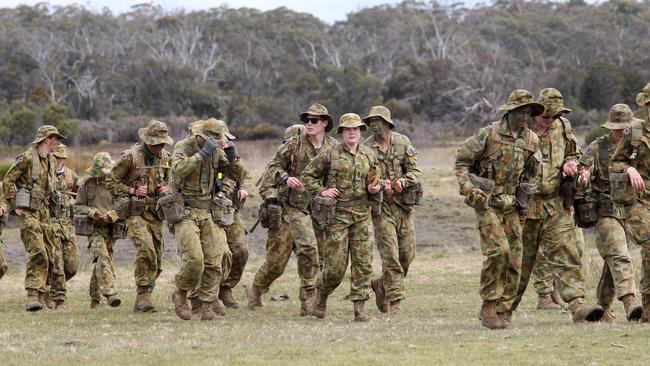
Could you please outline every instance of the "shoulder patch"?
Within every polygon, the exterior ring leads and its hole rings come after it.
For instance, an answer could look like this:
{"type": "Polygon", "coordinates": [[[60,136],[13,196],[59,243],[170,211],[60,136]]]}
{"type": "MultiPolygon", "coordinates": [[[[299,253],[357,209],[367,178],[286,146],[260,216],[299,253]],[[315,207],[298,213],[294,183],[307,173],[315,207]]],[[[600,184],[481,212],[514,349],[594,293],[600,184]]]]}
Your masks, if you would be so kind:
{"type": "Polygon", "coordinates": [[[624,129],[623,132],[624,135],[629,135],[631,131],[632,130],[628,127],[624,129]]]}
{"type": "Polygon", "coordinates": [[[591,154],[591,153],[593,150],[591,145],[590,145],[586,148],[585,153],[587,154],[591,154]]]}
{"type": "Polygon", "coordinates": [[[21,163],[25,160],[24,156],[23,155],[19,155],[16,159],[16,163],[20,164],[21,163]]]}
{"type": "Polygon", "coordinates": [[[120,157],[121,157],[121,160],[128,160],[128,154],[125,152],[123,152],[120,157]]]}

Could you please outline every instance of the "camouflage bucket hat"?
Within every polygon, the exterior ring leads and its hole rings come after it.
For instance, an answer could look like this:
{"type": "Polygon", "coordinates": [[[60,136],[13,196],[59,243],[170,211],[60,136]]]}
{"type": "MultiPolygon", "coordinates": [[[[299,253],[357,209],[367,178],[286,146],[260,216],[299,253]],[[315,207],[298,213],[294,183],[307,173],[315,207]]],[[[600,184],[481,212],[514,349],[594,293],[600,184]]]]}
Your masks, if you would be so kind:
{"type": "Polygon", "coordinates": [[[361,129],[361,131],[365,131],[367,129],[367,125],[363,122],[360,116],[354,113],[348,113],[340,116],[340,123],[336,131],[337,135],[341,133],[343,128],[355,128],[357,127],[361,129]]]}
{"type": "Polygon", "coordinates": [[[543,105],[545,109],[542,115],[546,117],[551,117],[556,116],[563,113],[570,113],[572,110],[564,107],[563,98],[562,94],[556,89],[552,88],[545,88],[540,91],[537,100],[537,102],[543,105]]]}
{"type": "Polygon", "coordinates": [[[536,116],[541,115],[544,111],[544,106],[534,100],[532,94],[525,90],[521,89],[517,89],[512,92],[508,98],[507,103],[498,107],[498,110],[504,111],[508,112],[521,107],[526,106],[532,106],[532,116],[536,116]]]}
{"type": "Polygon", "coordinates": [[[67,150],[67,149],[66,145],[60,143],[57,147],[52,153],[52,154],[55,158],[62,159],[68,159],[67,150]]]}
{"type": "Polygon", "coordinates": [[[37,131],[35,139],[30,143],[33,144],[37,144],[41,142],[47,138],[54,135],[55,136],[59,137],[61,139],[66,139],[66,137],[60,134],[57,128],[53,126],[49,125],[44,125],[40,127],[39,127],[37,131]]]}
{"type": "Polygon", "coordinates": [[[225,121],[217,119],[211,118],[210,120],[216,121],[216,122],[220,127],[224,136],[229,140],[233,140],[237,138],[233,135],[229,133],[229,130],[225,121]]]}
{"type": "Polygon", "coordinates": [[[155,120],[151,120],[145,128],[140,128],[138,134],[143,143],[150,145],[154,145],[165,144],[172,145],[174,140],[168,135],[168,129],[165,123],[160,121],[155,120]]]}
{"type": "Polygon", "coordinates": [[[382,119],[389,124],[390,128],[391,129],[395,128],[395,123],[392,121],[389,109],[383,106],[373,106],[367,116],[363,118],[363,122],[369,125],[369,119],[375,117],[383,118],[382,119]]]}
{"type": "Polygon", "coordinates": [[[100,177],[109,174],[115,164],[111,157],[109,153],[105,152],[97,152],[93,158],[92,166],[85,171],[93,177],[100,177]]]}
{"type": "Polygon", "coordinates": [[[205,121],[203,120],[197,120],[188,124],[188,133],[191,135],[196,135],[200,130],[201,126],[205,121]]]}
{"type": "Polygon", "coordinates": [[[302,124],[294,124],[294,125],[287,127],[285,130],[283,139],[285,140],[289,140],[292,136],[297,136],[306,132],[306,127],[302,124]]]}
{"type": "Polygon", "coordinates": [[[612,106],[610,110],[608,120],[601,127],[612,130],[619,130],[628,128],[632,127],[634,121],[641,121],[634,117],[631,108],[626,104],[617,104],[612,106]]]}
{"type": "Polygon", "coordinates": [[[643,89],[641,93],[637,94],[636,99],[636,101],[639,106],[644,106],[648,103],[650,103],[650,83],[648,83],[643,89]]]}
{"type": "Polygon", "coordinates": [[[197,129],[195,134],[202,137],[206,140],[212,138],[221,141],[224,135],[224,131],[223,127],[225,123],[221,124],[220,121],[213,118],[210,118],[199,125],[197,129]]]}
{"type": "Polygon", "coordinates": [[[333,119],[328,113],[328,111],[326,107],[318,103],[315,103],[310,106],[307,111],[300,113],[300,122],[306,123],[308,116],[315,116],[325,118],[328,122],[327,126],[325,127],[325,131],[330,131],[333,127],[334,124],[333,119]]]}

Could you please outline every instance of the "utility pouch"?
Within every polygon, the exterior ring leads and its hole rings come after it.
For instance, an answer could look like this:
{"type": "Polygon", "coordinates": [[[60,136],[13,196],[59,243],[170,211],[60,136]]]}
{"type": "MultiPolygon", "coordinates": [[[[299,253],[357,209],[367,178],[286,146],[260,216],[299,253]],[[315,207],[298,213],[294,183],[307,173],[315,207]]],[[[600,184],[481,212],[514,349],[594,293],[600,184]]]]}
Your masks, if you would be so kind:
{"type": "Polygon", "coordinates": [[[308,209],[311,198],[311,194],[307,190],[303,188],[302,192],[293,189],[289,189],[288,199],[288,203],[293,207],[302,210],[308,209]]]}
{"type": "Polygon", "coordinates": [[[334,218],[336,210],[336,206],[337,200],[334,198],[325,197],[321,196],[316,196],[312,201],[312,218],[317,222],[320,227],[324,229],[330,224],[331,224],[334,218]]]}
{"type": "Polygon", "coordinates": [[[610,195],[605,194],[601,194],[598,200],[598,213],[599,217],[613,217],[618,218],[619,216],[616,208],[612,200],[610,195]]]}
{"type": "Polygon", "coordinates": [[[598,220],[599,216],[598,202],[592,194],[587,194],[583,196],[576,196],[574,200],[574,218],[577,226],[584,228],[588,228],[594,226],[598,220]]]}
{"type": "Polygon", "coordinates": [[[368,195],[368,199],[371,209],[371,214],[375,216],[380,215],[382,210],[383,196],[383,190],[380,190],[378,193],[374,194],[370,194],[368,195]]]}
{"type": "Polygon", "coordinates": [[[234,209],[231,200],[222,196],[224,194],[221,193],[213,198],[211,212],[212,210],[212,217],[214,222],[220,226],[225,227],[232,225],[234,221],[234,209]]]}
{"type": "Polygon", "coordinates": [[[51,217],[58,218],[64,218],[65,208],[64,195],[58,191],[54,191],[50,197],[50,201],[49,208],[51,217]]]}
{"type": "Polygon", "coordinates": [[[130,197],[129,214],[131,216],[138,216],[143,214],[147,207],[147,204],[146,197],[142,197],[132,196],[130,197]]]}
{"type": "Polygon", "coordinates": [[[517,206],[521,209],[525,210],[529,207],[535,193],[538,191],[536,183],[532,183],[522,182],[517,187],[515,193],[515,197],[517,206]]]}
{"type": "Polygon", "coordinates": [[[125,239],[127,236],[127,229],[126,222],[123,220],[119,220],[111,224],[111,238],[116,239],[125,239]]]}
{"type": "MultiPolygon", "coordinates": [[[[44,199],[45,199],[45,195],[43,191],[40,187],[36,186],[32,188],[32,189],[30,197],[29,209],[33,211],[37,211],[46,203],[44,199]]],[[[49,207],[49,202],[48,205],[49,207]]]]}
{"type": "Polygon", "coordinates": [[[400,195],[402,203],[410,206],[415,205],[419,205],[423,196],[423,190],[422,186],[420,182],[416,183],[418,184],[408,186],[408,187],[404,188],[400,195]]]}
{"type": "Polygon", "coordinates": [[[74,215],[73,222],[75,230],[75,234],[81,236],[91,236],[94,231],[94,226],[93,222],[88,215],[74,215]]]}
{"type": "Polygon", "coordinates": [[[125,220],[129,217],[130,209],[130,200],[129,196],[120,196],[116,198],[115,199],[113,203],[113,208],[116,213],[121,220],[125,220]]]}
{"type": "Polygon", "coordinates": [[[274,203],[265,202],[264,201],[260,207],[259,214],[260,223],[263,228],[270,229],[276,229],[280,227],[282,218],[282,206],[274,203]]]}
{"type": "Polygon", "coordinates": [[[635,191],[630,182],[628,173],[614,173],[610,172],[609,175],[611,195],[614,202],[618,204],[627,205],[633,203],[637,199],[637,195],[635,191]]]}
{"type": "Polygon", "coordinates": [[[184,201],[181,192],[176,192],[174,193],[168,194],[161,197],[157,200],[156,206],[156,210],[161,220],[165,219],[169,225],[173,225],[183,220],[185,213],[184,201]]]}
{"type": "Polygon", "coordinates": [[[30,191],[23,187],[23,188],[18,189],[15,199],[15,207],[19,209],[30,209],[31,195],[30,191]]]}

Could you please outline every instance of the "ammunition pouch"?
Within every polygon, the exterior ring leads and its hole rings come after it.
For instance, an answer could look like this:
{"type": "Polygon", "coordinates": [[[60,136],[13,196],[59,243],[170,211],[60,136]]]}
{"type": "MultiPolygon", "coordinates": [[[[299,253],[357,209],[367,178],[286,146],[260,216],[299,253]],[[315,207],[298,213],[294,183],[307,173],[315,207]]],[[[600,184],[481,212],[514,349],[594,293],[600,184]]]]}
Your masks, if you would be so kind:
{"type": "Polygon", "coordinates": [[[31,209],[31,194],[29,190],[23,187],[19,189],[18,190],[15,197],[15,207],[19,209],[31,209]]]}
{"type": "Polygon", "coordinates": [[[574,185],[575,177],[564,177],[560,185],[559,193],[563,200],[563,205],[565,209],[569,209],[574,206],[574,202],[577,191],[574,185]]]}
{"type": "Polygon", "coordinates": [[[266,229],[276,229],[280,227],[282,218],[282,207],[277,204],[265,201],[260,206],[259,213],[258,213],[261,226],[266,229]]]}
{"type": "Polygon", "coordinates": [[[383,195],[383,190],[380,190],[378,193],[374,194],[369,194],[368,196],[368,200],[370,204],[371,210],[371,214],[377,216],[375,215],[380,215],[382,211],[383,195]]]}
{"type": "Polygon", "coordinates": [[[401,202],[405,204],[410,206],[415,205],[420,205],[423,194],[423,190],[422,186],[420,182],[416,183],[418,184],[408,186],[408,187],[404,188],[400,195],[401,202]]]}
{"type": "Polygon", "coordinates": [[[579,196],[575,197],[574,204],[574,216],[575,222],[577,226],[583,228],[587,228],[591,227],[595,225],[599,218],[599,202],[594,195],[590,194],[586,194],[583,196],[579,196]]]}
{"type": "Polygon", "coordinates": [[[234,208],[231,200],[225,197],[224,197],[222,193],[214,197],[212,201],[212,205],[211,209],[213,221],[220,226],[225,227],[232,225],[234,221],[234,208]]]}
{"type": "Polygon", "coordinates": [[[599,217],[611,217],[620,218],[615,205],[611,198],[611,196],[606,194],[600,194],[598,201],[598,213],[599,217]]]}
{"type": "Polygon", "coordinates": [[[126,222],[123,220],[119,220],[111,224],[110,230],[111,234],[111,238],[116,239],[125,239],[127,236],[127,229],[126,222]]]}
{"type": "Polygon", "coordinates": [[[517,187],[515,191],[515,197],[516,203],[519,208],[526,211],[529,207],[534,195],[537,191],[537,185],[534,183],[521,182],[517,187]]]}
{"type": "Polygon", "coordinates": [[[120,196],[115,198],[113,202],[113,208],[116,213],[121,220],[125,220],[129,218],[130,212],[130,196],[120,196]]]}
{"type": "Polygon", "coordinates": [[[83,215],[75,214],[73,220],[75,230],[75,234],[81,236],[91,236],[94,232],[94,224],[92,219],[87,215],[83,215]]]}
{"type": "Polygon", "coordinates": [[[636,201],[637,195],[635,191],[630,182],[628,173],[615,173],[609,172],[610,188],[612,201],[618,204],[624,205],[628,205],[636,201]]]}
{"type": "Polygon", "coordinates": [[[130,197],[129,212],[129,216],[138,216],[142,215],[145,211],[147,207],[147,201],[146,197],[142,197],[132,196],[130,197]]]}
{"type": "Polygon", "coordinates": [[[161,197],[157,200],[156,207],[156,211],[158,215],[161,220],[165,219],[169,225],[173,225],[179,222],[184,219],[185,213],[185,208],[183,196],[179,191],[174,193],[168,194],[161,197]]]}
{"type": "Polygon", "coordinates": [[[335,214],[337,205],[337,200],[334,198],[325,197],[321,196],[317,196],[312,199],[312,210],[311,208],[312,217],[318,224],[321,228],[325,229],[334,219],[335,214]]]}
{"type": "Polygon", "coordinates": [[[29,209],[33,211],[37,211],[44,206],[49,208],[49,202],[45,198],[45,194],[40,187],[35,186],[31,191],[30,201],[29,205],[29,209]]]}
{"type": "Polygon", "coordinates": [[[308,209],[311,199],[311,195],[304,187],[302,192],[293,189],[289,189],[288,197],[287,201],[289,205],[295,208],[300,210],[304,210],[308,209]]]}
{"type": "Polygon", "coordinates": [[[58,218],[62,218],[66,210],[65,203],[65,199],[64,194],[58,191],[54,191],[50,197],[50,202],[49,209],[51,217],[58,218]]]}

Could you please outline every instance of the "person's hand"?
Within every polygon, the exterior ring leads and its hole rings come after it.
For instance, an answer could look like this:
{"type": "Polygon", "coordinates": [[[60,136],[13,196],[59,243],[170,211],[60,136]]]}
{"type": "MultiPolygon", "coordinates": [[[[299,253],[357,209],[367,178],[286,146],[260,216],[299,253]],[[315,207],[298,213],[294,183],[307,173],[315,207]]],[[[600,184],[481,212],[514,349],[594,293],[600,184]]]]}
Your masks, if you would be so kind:
{"type": "Polygon", "coordinates": [[[471,206],[475,208],[484,208],[486,202],[488,198],[488,194],[482,190],[478,188],[472,188],[467,192],[466,197],[466,202],[471,206]]]}
{"type": "Polygon", "coordinates": [[[148,190],[146,185],[140,185],[142,186],[138,186],[134,191],[134,195],[135,195],[138,197],[145,197],[147,194],[147,190],[148,190]]]}
{"type": "Polygon", "coordinates": [[[370,194],[375,194],[379,192],[381,188],[382,187],[378,184],[374,185],[368,185],[367,189],[370,194]]]}
{"type": "Polygon", "coordinates": [[[396,192],[401,193],[403,189],[403,188],[402,184],[397,178],[393,184],[394,188],[394,189],[396,192]]]}
{"type": "Polygon", "coordinates": [[[162,194],[166,194],[169,193],[169,187],[167,185],[163,185],[158,188],[158,192],[162,194]]]}
{"type": "Polygon", "coordinates": [[[635,167],[628,167],[626,170],[629,176],[632,187],[638,192],[640,192],[644,190],[645,186],[643,179],[635,167]]]}
{"type": "Polygon", "coordinates": [[[239,201],[242,202],[248,197],[248,192],[244,190],[239,190],[237,196],[239,201]]]}
{"type": "Polygon", "coordinates": [[[589,181],[591,173],[592,167],[583,170],[580,175],[578,181],[581,183],[585,183],[589,181]]]}
{"type": "Polygon", "coordinates": [[[5,210],[4,208],[0,207],[0,217],[4,216],[5,210]]]}
{"type": "Polygon", "coordinates": [[[199,155],[204,159],[208,159],[216,149],[218,147],[222,144],[217,140],[213,138],[209,138],[205,143],[199,152],[199,155]]]}
{"type": "Polygon", "coordinates": [[[577,169],[578,165],[576,161],[572,160],[568,160],[563,166],[563,171],[566,176],[573,176],[577,173],[577,169]]]}
{"type": "Polygon", "coordinates": [[[293,177],[288,177],[286,181],[286,184],[291,188],[295,190],[300,190],[304,188],[304,186],[301,181],[297,178],[293,177]]]}
{"type": "Polygon", "coordinates": [[[19,208],[16,208],[15,211],[16,215],[20,217],[21,216],[24,214],[24,210],[19,208]]]}
{"type": "Polygon", "coordinates": [[[340,191],[336,188],[329,188],[322,192],[321,193],[320,195],[324,197],[334,198],[338,198],[340,194],[340,191]]]}

